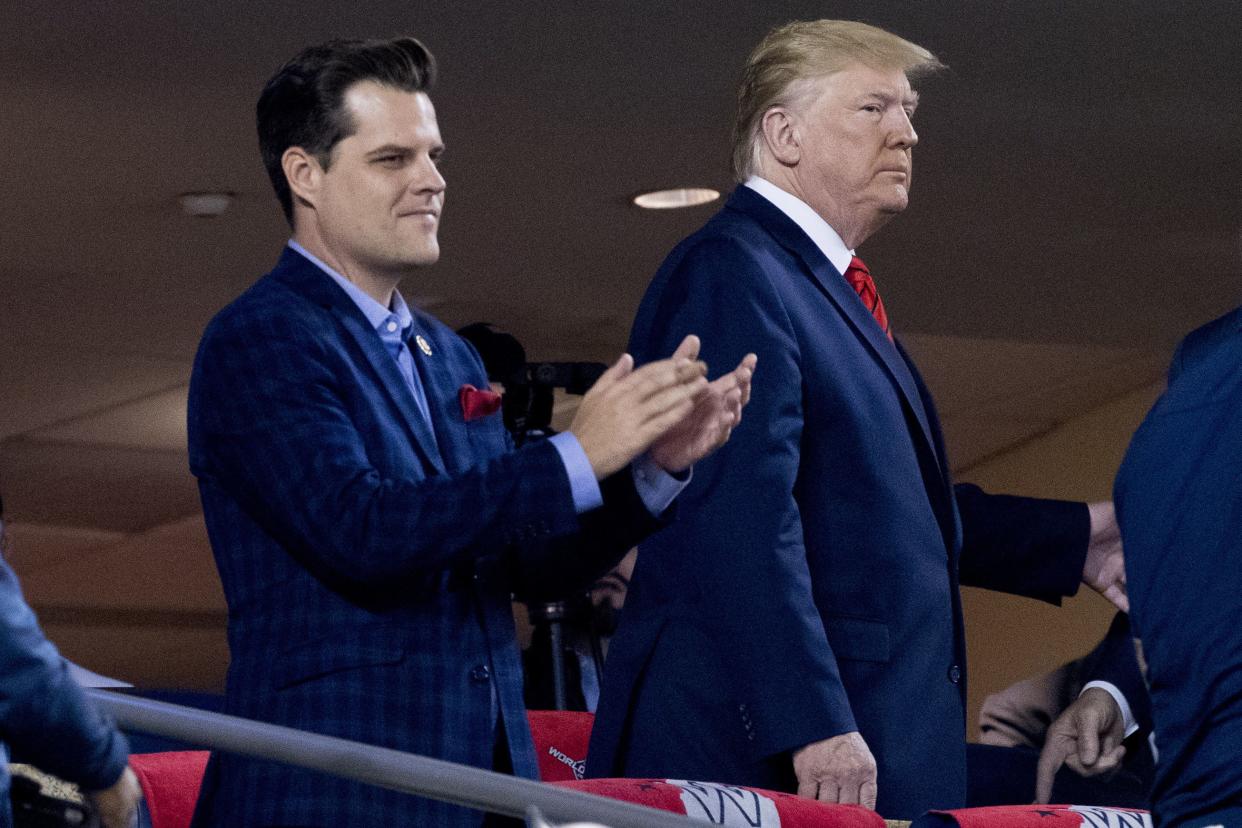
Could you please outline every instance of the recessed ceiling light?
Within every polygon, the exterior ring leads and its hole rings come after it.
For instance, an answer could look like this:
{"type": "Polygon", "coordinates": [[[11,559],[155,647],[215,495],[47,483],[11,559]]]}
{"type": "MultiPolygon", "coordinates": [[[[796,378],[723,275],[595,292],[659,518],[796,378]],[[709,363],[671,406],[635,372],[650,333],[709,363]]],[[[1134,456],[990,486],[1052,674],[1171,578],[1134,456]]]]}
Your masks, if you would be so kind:
{"type": "Polygon", "coordinates": [[[633,203],[641,208],[650,209],[673,209],[691,207],[709,203],[718,199],[720,195],[718,190],[707,188],[675,188],[641,193],[633,198],[633,203]]]}
{"type": "Polygon", "coordinates": [[[234,200],[235,194],[228,192],[201,191],[203,192],[187,192],[178,196],[178,201],[184,212],[191,216],[202,218],[212,218],[220,216],[230,207],[234,200]]]}

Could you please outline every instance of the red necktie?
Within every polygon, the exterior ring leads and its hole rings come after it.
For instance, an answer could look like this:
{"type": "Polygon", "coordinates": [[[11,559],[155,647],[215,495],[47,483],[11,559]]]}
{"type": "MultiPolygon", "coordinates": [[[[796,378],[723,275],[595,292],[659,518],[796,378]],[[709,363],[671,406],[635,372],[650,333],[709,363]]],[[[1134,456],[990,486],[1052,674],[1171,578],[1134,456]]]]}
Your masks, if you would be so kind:
{"type": "Polygon", "coordinates": [[[891,341],[893,338],[887,314],[882,301],[878,294],[874,281],[865,263],[855,255],[844,274],[845,278],[858,294],[863,303],[876,320],[891,341]]]}

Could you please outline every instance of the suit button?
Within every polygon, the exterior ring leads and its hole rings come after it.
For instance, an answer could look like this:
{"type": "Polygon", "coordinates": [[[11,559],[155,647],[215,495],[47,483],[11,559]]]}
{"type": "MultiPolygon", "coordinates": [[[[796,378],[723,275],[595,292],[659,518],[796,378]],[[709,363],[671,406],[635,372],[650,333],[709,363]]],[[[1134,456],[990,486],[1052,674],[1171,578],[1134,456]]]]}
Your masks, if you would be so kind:
{"type": "Polygon", "coordinates": [[[489,681],[490,677],[490,669],[484,665],[478,665],[471,670],[469,675],[471,680],[476,683],[485,683],[489,681]]]}
{"type": "Polygon", "coordinates": [[[948,673],[948,677],[951,683],[956,684],[960,683],[962,676],[962,672],[960,666],[955,664],[950,667],[948,673]]]}

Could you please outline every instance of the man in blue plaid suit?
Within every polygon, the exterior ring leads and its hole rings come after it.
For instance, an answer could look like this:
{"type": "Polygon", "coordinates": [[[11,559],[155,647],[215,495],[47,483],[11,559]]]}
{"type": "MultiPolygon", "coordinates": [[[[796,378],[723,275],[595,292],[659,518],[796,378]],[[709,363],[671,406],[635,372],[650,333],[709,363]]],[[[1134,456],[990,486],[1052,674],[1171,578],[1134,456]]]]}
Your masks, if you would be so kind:
{"type": "MultiPolygon", "coordinates": [[[[268,81],[257,106],[260,150],[294,235],[274,270],[221,312],[206,329],[194,367],[189,400],[190,459],[228,604],[230,656],[225,712],[535,778],[537,770],[522,698],[521,670],[510,608],[511,592],[546,598],[588,583],[663,522],[690,466],[726,440],[749,395],[753,356],[710,384],[691,336],[669,358],[636,370],[627,354],[616,362],[585,397],[568,432],[515,451],[489,396],[486,371],[474,350],[433,317],[406,305],[396,287],[404,275],[438,260],[437,231],[446,188],[436,164],[443,147],[427,90],[434,76],[433,58],[417,40],[335,41],[305,50],[268,81]]],[[[480,813],[276,764],[216,754],[209,765],[195,818],[197,826],[477,825],[480,813]]]]}

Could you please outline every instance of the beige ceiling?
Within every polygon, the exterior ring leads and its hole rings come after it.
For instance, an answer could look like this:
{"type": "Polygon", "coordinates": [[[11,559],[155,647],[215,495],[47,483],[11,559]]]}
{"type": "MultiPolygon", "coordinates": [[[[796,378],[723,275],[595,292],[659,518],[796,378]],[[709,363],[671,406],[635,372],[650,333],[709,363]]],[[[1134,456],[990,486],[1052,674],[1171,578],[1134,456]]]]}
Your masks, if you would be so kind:
{"type": "Polygon", "coordinates": [[[714,209],[648,213],[627,206],[627,196],[645,187],[695,184],[729,188],[726,166],[731,89],[746,51],[771,26],[795,17],[845,16],[882,24],[934,49],[952,70],[926,87],[919,113],[919,174],[911,210],[864,247],[893,317],[939,398],[956,467],[965,472],[1157,379],[1179,334],[1238,303],[1239,161],[1242,7],[1234,2],[839,2],[517,3],[153,2],[67,3],[6,0],[0,10],[0,182],[0,479],[18,546],[15,560],[29,593],[67,653],[141,684],[217,686],[223,665],[222,608],[183,447],[186,382],[197,338],[210,315],[271,266],[285,233],[254,148],[251,106],[263,80],[301,45],[332,36],[416,34],[440,57],[443,78],[434,96],[449,149],[442,261],[406,287],[453,325],[486,319],[519,336],[535,359],[607,359],[623,347],[636,301],[664,253],[714,209]],[[177,210],[177,193],[207,188],[237,192],[235,208],[217,220],[192,219],[177,210]]]}

